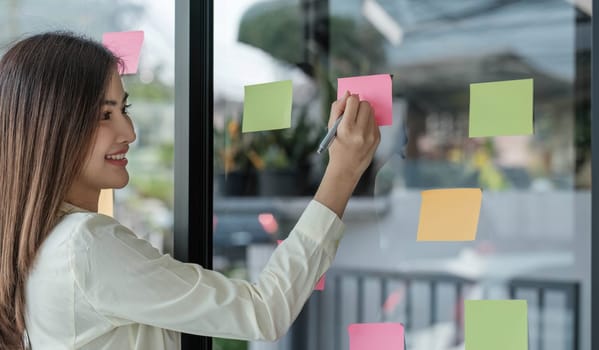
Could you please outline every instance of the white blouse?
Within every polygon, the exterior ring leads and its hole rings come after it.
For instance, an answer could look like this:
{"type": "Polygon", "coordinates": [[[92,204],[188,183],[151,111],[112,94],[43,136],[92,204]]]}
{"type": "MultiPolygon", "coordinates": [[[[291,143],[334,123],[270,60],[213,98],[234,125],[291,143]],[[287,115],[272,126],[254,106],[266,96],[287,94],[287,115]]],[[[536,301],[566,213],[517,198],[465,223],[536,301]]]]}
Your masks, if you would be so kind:
{"type": "Polygon", "coordinates": [[[318,280],[332,263],[345,227],[341,220],[328,208],[312,199],[286,240],[277,247],[256,283],[229,278],[220,273],[194,264],[177,261],[168,254],[163,254],[111,217],[71,207],[43,244],[27,282],[26,295],[26,325],[33,350],[72,349],[180,349],[180,332],[208,336],[249,340],[274,340],[284,335],[301,310],[318,280]]]}

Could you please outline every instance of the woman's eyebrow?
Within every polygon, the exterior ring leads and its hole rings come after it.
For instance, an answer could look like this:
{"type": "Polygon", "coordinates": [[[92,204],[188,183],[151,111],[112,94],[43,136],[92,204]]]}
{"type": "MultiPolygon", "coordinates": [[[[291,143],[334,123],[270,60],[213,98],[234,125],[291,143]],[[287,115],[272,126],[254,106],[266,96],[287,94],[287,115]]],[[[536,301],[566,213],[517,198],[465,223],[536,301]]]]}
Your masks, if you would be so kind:
{"type": "MultiPolygon", "coordinates": [[[[103,103],[103,105],[117,106],[117,101],[113,100],[105,100],[103,103]]],[[[129,95],[126,91],[125,93],[122,101],[123,103],[128,99],[129,95]]]]}

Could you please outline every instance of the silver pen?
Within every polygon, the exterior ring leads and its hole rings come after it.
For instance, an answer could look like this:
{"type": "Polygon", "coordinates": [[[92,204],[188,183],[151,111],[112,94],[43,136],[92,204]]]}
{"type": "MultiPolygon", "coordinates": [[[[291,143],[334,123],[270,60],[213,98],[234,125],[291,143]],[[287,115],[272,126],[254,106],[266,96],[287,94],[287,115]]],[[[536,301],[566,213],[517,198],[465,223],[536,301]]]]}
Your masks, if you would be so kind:
{"type": "Polygon", "coordinates": [[[321,154],[324,150],[328,149],[329,146],[335,137],[336,135],[337,128],[343,117],[343,115],[341,115],[335,122],[333,126],[329,129],[327,133],[321,142],[316,153],[321,154]]]}

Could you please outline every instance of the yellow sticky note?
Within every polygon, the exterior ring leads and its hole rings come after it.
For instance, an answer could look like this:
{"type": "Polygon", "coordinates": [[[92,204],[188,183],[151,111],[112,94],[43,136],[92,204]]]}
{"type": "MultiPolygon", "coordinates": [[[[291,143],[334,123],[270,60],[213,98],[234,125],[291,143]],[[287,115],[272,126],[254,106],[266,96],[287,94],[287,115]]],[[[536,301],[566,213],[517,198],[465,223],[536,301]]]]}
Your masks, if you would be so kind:
{"type": "Polygon", "coordinates": [[[98,205],[98,213],[113,217],[114,212],[114,190],[112,189],[101,189],[98,205]]]}
{"type": "Polygon", "coordinates": [[[290,128],[291,124],[292,98],[292,80],[279,81],[245,86],[244,91],[244,101],[242,127],[242,133],[250,132],[290,128]]]}
{"type": "Polygon", "coordinates": [[[454,188],[452,189],[438,189],[422,191],[421,194],[422,199],[417,237],[417,241],[468,241],[475,240],[478,223],[482,198],[482,191],[478,188],[454,188]]]}

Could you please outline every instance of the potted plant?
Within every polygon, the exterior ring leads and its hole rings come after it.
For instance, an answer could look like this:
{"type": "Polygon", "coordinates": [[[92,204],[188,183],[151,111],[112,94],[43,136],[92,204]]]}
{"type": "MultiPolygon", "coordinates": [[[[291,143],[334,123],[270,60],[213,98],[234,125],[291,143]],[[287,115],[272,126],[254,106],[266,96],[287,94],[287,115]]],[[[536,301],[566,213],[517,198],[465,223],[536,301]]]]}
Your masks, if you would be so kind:
{"type": "Polygon", "coordinates": [[[312,158],[319,143],[326,131],[322,122],[309,120],[308,106],[303,106],[299,110],[294,124],[291,128],[278,130],[264,131],[255,134],[252,140],[247,154],[253,167],[257,170],[258,188],[258,193],[263,196],[299,196],[308,194],[311,190],[311,182],[312,158]]]}
{"type": "Polygon", "coordinates": [[[242,196],[255,194],[255,178],[247,153],[250,137],[241,133],[240,123],[238,119],[233,117],[228,117],[225,121],[224,126],[220,128],[214,126],[214,167],[217,186],[221,194],[227,196],[242,196]]]}

